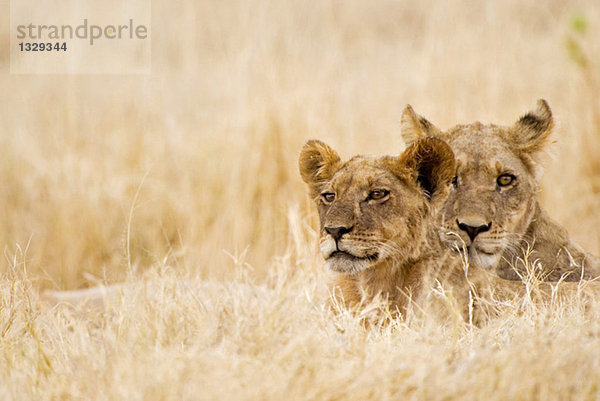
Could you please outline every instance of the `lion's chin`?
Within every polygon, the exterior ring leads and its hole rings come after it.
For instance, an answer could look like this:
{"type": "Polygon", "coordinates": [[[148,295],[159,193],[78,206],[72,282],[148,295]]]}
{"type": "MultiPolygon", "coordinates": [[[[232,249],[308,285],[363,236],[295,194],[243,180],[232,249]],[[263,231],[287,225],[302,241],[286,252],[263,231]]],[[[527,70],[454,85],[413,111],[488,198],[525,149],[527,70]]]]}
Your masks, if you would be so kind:
{"type": "Polygon", "coordinates": [[[456,253],[466,253],[471,264],[483,269],[490,270],[497,266],[501,257],[501,252],[490,252],[479,249],[473,244],[464,248],[464,244],[460,244],[455,241],[445,241],[445,244],[456,253]]]}
{"type": "Polygon", "coordinates": [[[500,259],[500,255],[495,253],[489,253],[478,250],[472,246],[468,248],[468,252],[469,260],[476,266],[481,268],[490,270],[496,267],[500,259]]]}
{"type": "Polygon", "coordinates": [[[327,268],[335,272],[350,274],[355,274],[368,269],[375,265],[378,258],[377,254],[364,257],[358,257],[346,252],[336,251],[331,254],[326,260],[326,264],[327,268]]]}

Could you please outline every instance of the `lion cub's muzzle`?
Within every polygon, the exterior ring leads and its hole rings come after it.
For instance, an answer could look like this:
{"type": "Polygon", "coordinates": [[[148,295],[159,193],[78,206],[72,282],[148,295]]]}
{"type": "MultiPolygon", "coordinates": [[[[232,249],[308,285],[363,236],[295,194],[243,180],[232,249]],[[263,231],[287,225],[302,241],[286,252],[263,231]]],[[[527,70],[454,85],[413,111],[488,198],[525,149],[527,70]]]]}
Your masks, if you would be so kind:
{"type": "Polygon", "coordinates": [[[480,220],[471,220],[465,219],[461,221],[457,219],[456,223],[459,229],[467,234],[472,243],[475,239],[479,233],[486,232],[490,230],[492,222],[484,223],[480,220]]]}
{"type": "Polygon", "coordinates": [[[321,251],[328,268],[334,271],[353,274],[366,269],[374,264],[379,259],[379,253],[375,251],[365,243],[349,235],[353,231],[354,227],[325,227],[324,230],[327,234],[322,236],[321,243],[321,251]]]}
{"type": "Polygon", "coordinates": [[[470,261],[483,268],[492,268],[498,263],[503,247],[501,243],[498,243],[496,236],[492,230],[492,222],[478,216],[458,217],[454,222],[449,225],[452,227],[447,227],[447,232],[442,236],[445,243],[450,246],[453,250],[460,252],[464,252],[468,254],[470,261]]]}

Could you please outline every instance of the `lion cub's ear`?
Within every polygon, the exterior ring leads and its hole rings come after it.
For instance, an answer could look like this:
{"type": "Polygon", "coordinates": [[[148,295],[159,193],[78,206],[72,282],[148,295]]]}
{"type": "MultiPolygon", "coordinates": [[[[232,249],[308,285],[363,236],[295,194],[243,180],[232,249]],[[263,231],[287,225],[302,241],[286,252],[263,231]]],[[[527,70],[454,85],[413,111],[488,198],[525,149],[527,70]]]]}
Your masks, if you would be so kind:
{"type": "Polygon", "coordinates": [[[510,138],[508,138],[514,145],[520,151],[532,154],[542,150],[546,143],[552,131],[554,124],[552,113],[548,104],[545,100],[539,99],[534,110],[530,111],[520,118],[513,126],[510,132],[510,138]]]}
{"type": "Polygon", "coordinates": [[[440,136],[441,131],[426,119],[423,117],[415,113],[413,109],[410,105],[406,105],[401,117],[401,132],[403,139],[406,144],[410,144],[418,139],[433,136],[440,136]]]}
{"type": "Polygon", "coordinates": [[[320,191],[320,186],[324,183],[332,178],[336,171],[340,168],[342,163],[338,154],[331,148],[323,142],[316,140],[309,140],[303,147],[300,153],[299,160],[299,168],[302,179],[309,187],[313,196],[316,196],[320,191]]]}
{"type": "Polygon", "coordinates": [[[430,137],[417,140],[409,145],[400,157],[400,165],[407,169],[412,177],[425,192],[425,196],[434,204],[438,206],[444,201],[447,195],[450,184],[455,175],[456,169],[456,163],[454,154],[450,146],[445,142],[437,138],[430,137]]]}

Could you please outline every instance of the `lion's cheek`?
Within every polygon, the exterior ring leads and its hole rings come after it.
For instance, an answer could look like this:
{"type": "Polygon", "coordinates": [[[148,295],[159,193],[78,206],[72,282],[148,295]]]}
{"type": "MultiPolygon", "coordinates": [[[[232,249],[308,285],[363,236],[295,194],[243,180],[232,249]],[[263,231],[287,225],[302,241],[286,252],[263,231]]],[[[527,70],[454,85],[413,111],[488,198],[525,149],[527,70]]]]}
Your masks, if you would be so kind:
{"type": "Polygon", "coordinates": [[[413,232],[418,231],[418,227],[416,227],[406,218],[393,217],[385,221],[385,223],[381,225],[379,237],[383,238],[392,239],[399,243],[403,243],[413,239],[413,232]]]}

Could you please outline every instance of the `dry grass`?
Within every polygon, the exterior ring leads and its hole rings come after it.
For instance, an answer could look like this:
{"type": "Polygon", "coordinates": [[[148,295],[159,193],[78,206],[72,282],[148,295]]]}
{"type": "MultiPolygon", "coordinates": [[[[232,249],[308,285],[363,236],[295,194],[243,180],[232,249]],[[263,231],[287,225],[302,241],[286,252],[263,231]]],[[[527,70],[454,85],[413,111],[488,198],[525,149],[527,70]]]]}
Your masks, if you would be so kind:
{"type": "Polygon", "coordinates": [[[315,216],[296,169],[297,153],[305,139],[320,137],[344,154],[401,152],[399,117],[407,102],[442,128],[472,120],[510,124],[542,97],[548,100],[559,122],[541,193],[544,206],[587,250],[600,254],[600,41],[600,7],[596,1],[404,2],[230,0],[219,2],[153,2],[152,74],[147,76],[21,76],[8,74],[8,3],[0,2],[1,87],[0,234],[6,257],[0,263],[0,399],[600,399],[600,305],[593,295],[574,293],[540,302],[521,299],[498,306],[501,315],[482,328],[439,323],[427,317],[366,329],[351,315],[334,316],[325,309],[325,274],[315,249],[315,216]],[[37,298],[39,288],[71,289],[126,280],[128,284],[104,311],[48,306],[37,298]],[[585,32],[573,29],[573,18],[587,21],[585,32]]]}

